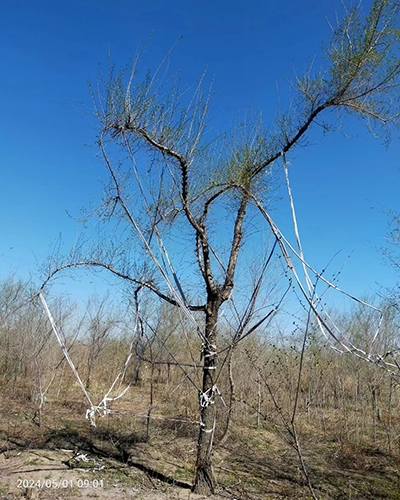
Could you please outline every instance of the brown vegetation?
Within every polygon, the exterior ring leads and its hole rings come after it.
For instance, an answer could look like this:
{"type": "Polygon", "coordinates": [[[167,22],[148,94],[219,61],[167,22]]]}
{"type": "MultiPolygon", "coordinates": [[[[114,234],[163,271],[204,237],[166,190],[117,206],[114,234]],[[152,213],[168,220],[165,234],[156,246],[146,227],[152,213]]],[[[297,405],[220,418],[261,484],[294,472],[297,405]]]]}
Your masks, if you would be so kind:
{"type": "MultiPolygon", "coordinates": [[[[8,319],[4,316],[0,332],[1,406],[0,413],[1,485],[3,498],[12,498],[23,491],[16,489],[16,478],[58,477],[104,479],[104,493],[117,495],[118,488],[125,490],[126,499],[144,495],[174,498],[187,498],[195,469],[198,426],[198,400],[195,388],[182,371],[183,366],[194,382],[198,381],[200,369],[190,367],[193,363],[191,351],[198,349],[196,336],[191,334],[185,347],[164,329],[165,323],[160,320],[158,333],[169,351],[182,366],[177,365],[157,338],[149,339],[143,347],[138,380],[123,397],[109,404],[110,414],[96,419],[97,427],[92,428],[84,416],[88,405],[73,373],[63,359],[60,348],[53,338],[41,310],[23,299],[24,284],[9,281],[2,285],[13,289],[13,308],[21,312],[8,319]],[[89,459],[84,472],[77,470],[84,466],[73,461],[81,453],[89,459]],[[89,466],[99,460],[104,467],[97,471],[89,466]]],[[[296,431],[301,455],[317,498],[399,498],[400,432],[400,400],[398,387],[384,371],[353,357],[336,353],[309,334],[304,357],[297,402],[296,431]]],[[[214,458],[219,495],[225,498],[309,498],[310,492],[302,470],[290,426],[298,381],[301,341],[295,334],[279,338],[270,331],[243,340],[233,351],[231,376],[235,393],[230,397],[231,384],[228,363],[224,365],[218,384],[221,396],[216,399],[217,422],[214,458]],[[229,414],[232,422],[221,444],[229,414]]],[[[67,337],[66,344],[83,381],[90,375],[90,395],[96,403],[103,398],[126,359],[130,341],[129,334],[121,325],[105,339],[94,364],[88,362],[94,332],[80,324],[81,332],[67,337]]],[[[59,303],[57,316],[59,322],[72,330],[72,313],[59,303]]],[[[353,329],[367,338],[374,328],[359,330],[354,314],[349,316],[353,329]]],[[[126,371],[123,389],[137,371],[134,360],[126,371]]],[[[102,316],[97,318],[99,324],[113,318],[103,305],[102,316]]],[[[36,491],[40,498],[50,498],[49,490],[36,491]]],[[[70,495],[83,492],[76,488],[62,493],[70,495]]],[[[169,315],[168,331],[172,331],[173,316],[169,315]]],[[[229,346],[229,332],[225,331],[225,343],[229,346]]]]}

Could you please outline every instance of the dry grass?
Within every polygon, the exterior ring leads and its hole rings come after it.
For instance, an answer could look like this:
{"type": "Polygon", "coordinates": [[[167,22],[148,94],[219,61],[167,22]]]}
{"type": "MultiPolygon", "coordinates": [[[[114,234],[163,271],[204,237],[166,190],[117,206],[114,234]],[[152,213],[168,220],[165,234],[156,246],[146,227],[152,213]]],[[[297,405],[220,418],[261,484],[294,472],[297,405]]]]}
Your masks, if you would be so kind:
{"type": "MultiPolygon", "coordinates": [[[[84,417],[85,405],[79,392],[69,390],[70,401],[51,400],[46,404],[40,428],[35,418],[35,405],[23,397],[8,396],[3,393],[0,412],[1,498],[16,498],[33,493],[39,498],[71,498],[89,496],[89,491],[76,488],[56,492],[58,497],[52,496],[46,488],[27,490],[17,488],[16,480],[20,477],[37,479],[67,477],[76,482],[79,477],[103,479],[104,487],[101,492],[91,489],[91,497],[111,496],[118,498],[188,498],[190,485],[193,478],[198,427],[194,424],[159,418],[151,421],[149,439],[146,434],[146,419],[128,416],[148,407],[144,388],[134,387],[126,398],[115,403],[113,408],[122,414],[98,418],[98,427],[92,430],[84,417]],[[73,454],[83,453],[105,466],[101,471],[79,471],[71,467],[73,454]]],[[[325,432],[321,426],[317,414],[300,415],[299,424],[302,452],[317,494],[322,499],[400,499],[400,462],[397,448],[390,453],[383,446],[385,440],[385,422],[380,422],[375,438],[370,435],[363,435],[362,444],[339,438],[338,425],[342,425],[339,410],[325,410],[325,432]]],[[[273,416],[259,427],[236,423],[244,418],[241,411],[223,448],[215,445],[214,461],[220,488],[219,495],[224,498],[259,499],[287,498],[298,499],[311,497],[300,470],[297,456],[286,440],[286,431],[273,416]]],[[[175,402],[175,415],[171,414],[172,404],[157,409],[153,416],[175,416],[186,411],[187,407],[179,407],[179,397],[175,402]]],[[[349,414],[346,426],[351,427],[349,414]]]]}

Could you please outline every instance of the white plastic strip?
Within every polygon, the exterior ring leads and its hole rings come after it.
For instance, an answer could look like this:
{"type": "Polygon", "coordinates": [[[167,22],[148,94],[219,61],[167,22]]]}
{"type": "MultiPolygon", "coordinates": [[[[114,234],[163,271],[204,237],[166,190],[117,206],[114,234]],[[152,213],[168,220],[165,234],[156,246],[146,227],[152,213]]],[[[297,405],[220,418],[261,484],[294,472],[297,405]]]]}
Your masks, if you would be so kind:
{"type": "Polygon", "coordinates": [[[95,413],[98,409],[98,407],[94,406],[87,391],[86,390],[78,373],[71,359],[64,343],[59,333],[55,322],[51,314],[47,304],[43,296],[42,292],[40,292],[39,297],[51,324],[54,333],[60,345],[64,355],[77,379],[79,384],[87,399],[91,407],[86,411],[86,418],[89,418],[92,426],[96,426],[95,421],[95,413]]]}

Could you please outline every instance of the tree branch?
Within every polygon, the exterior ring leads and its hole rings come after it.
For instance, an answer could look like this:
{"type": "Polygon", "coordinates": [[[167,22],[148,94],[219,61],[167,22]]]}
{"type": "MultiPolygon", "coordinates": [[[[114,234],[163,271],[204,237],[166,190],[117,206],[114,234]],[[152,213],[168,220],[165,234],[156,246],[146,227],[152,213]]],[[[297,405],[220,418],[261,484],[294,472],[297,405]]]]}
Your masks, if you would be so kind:
{"type": "MultiPolygon", "coordinates": [[[[145,281],[136,279],[126,274],[115,269],[110,265],[97,261],[89,260],[87,261],[83,261],[66,264],[59,267],[50,273],[41,286],[39,292],[43,290],[46,285],[55,275],[64,270],[81,266],[86,267],[97,267],[104,268],[120,278],[147,288],[156,294],[161,299],[175,306],[179,306],[175,300],[161,292],[155,285],[153,281],[145,281]]],[[[196,306],[187,304],[188,309],[192,311],[205,311],[205,306],[203,305],[196,306]]]]}

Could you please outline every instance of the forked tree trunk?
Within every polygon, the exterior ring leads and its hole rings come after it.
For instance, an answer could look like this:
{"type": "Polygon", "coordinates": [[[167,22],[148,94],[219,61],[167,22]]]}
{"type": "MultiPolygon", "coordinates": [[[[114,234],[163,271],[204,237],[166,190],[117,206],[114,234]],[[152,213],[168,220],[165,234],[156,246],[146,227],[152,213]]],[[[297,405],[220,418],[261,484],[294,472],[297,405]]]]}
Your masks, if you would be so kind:
{"type": "Polygon", "coordinates": [[[212,451],[215,428],[216,413],[215,406],[215,383],[216,361],[216,346],[218,313],[221,302],[218,299],[207,303],[206,310],[206,317],[205,334],[207,342],[203,349],[204,362],[203,367],[203,383],[202,390],[203,394],[200,398],[200,416],[201,422],[198,443],[195,481],[193,487],[193,492],[200,494],[214,494],[216,489],[216,480],[212,463],[212,451]]]}

